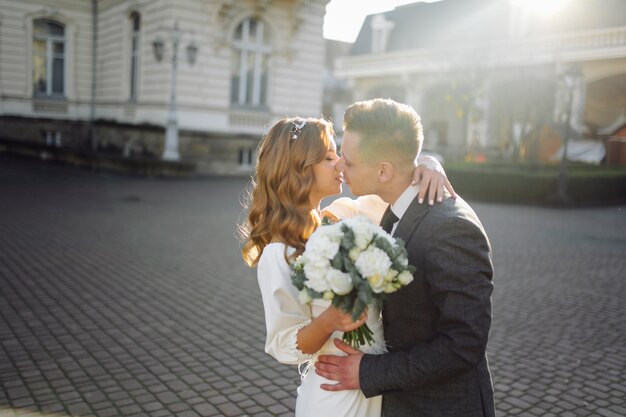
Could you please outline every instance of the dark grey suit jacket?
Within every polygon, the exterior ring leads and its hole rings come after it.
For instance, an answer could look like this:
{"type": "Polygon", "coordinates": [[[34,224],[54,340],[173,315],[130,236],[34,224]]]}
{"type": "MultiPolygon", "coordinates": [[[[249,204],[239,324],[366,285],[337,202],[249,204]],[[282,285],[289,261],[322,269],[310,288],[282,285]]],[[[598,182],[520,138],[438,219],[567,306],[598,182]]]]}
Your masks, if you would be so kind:
{"type": "Polygon", "coordinates": [[[405,241],[409,256],[409,263],[417,267],[412,284],[389,295],[383,307],[384,332],[389,352],[382,355],[364,355],[360,365],[360,382],[363,393],[368,397],[383,394],[383,417],[415,416],[420,417],[491,417],[495,415],[492,384],[485,351],[491,323],[492,266],[490,244],[483,228],[476,215],[466,202],[459,197],[432,206],[418,203],[416,197],[398,224],[395,235],[405,241]]]}

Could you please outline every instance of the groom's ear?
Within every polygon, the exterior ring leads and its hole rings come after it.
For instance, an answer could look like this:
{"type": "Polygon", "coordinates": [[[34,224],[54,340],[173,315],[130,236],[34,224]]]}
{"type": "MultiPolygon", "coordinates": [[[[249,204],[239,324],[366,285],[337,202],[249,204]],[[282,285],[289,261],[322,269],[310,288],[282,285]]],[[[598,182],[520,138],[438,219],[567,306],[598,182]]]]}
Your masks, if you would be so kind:
{"type": "Polygon", "coordinates": [[[381,183],[385,183],[390,181],[393,177],[394,173],[394,169],[393,165],[389,162],[385,161],[383,161],[378,164],[378,174],[379,180],[381,183]]]}

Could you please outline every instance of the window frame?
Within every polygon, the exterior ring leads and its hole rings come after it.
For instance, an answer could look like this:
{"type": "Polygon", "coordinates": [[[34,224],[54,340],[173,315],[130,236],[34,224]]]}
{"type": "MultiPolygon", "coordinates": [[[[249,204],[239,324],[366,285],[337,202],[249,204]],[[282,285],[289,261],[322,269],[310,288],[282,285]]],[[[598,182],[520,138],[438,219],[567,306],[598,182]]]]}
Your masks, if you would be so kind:
{"type": "Polygon", "coordinates": [[[230,104],[235,107],[255,109],[264,109],[268,108],[270,61],[272,51],[270,31],[269,25],[261,19],[253,17],[248,17],[239,21],[233,31],[231,46],[232,59],[230,69],[230,104]],[[247,62],[252,54],[252,75],[251,86],[248,78],[249,66],[247,62]],[[251,22],[255,22],[254,33],[250,34],[251,22]],[[235,92],[235,74],[237,78],[237,88],[236,93],[237,97],[233,97],[235,92]],[[241,38],[235,37],[241,27],[241,38]],[[239,68],[234,68],[235,61],[239,63],[239,68]],[[251,36],[255,41],[250,41],[251,36]]]}
{"type": "Polygon", "coordinates": [[[238,165],[239,169],[246,170],[251,169],[254,165],[256,158],[256,148],[251,146],[246,148],[245,146],[238,149],[238,165]]]}
{"type": "Polygon", "coordinates": [[[31,54],[32,63],[31,76],[32,96],[40,98],[67,98],[67,81],[68,31],[67,25],[54,19],[44,17],[32,19],[31,54]],[[42,55],[36,51],[35,44],[36,41],[43,41],[45,45],[45,51],[43,56],[45,63],[45,79],[46,87],[45,92],[37,89],[35,81],[35,64],[37,56],[41,57],[42,55]],[[56,35],[49,33],[41,34],[37,33],[36,27],[38,23],[50,23],[59,27],[63,30],[63,35],[56,35]],[[61,92],[54,92],[54,77],[56,73],[54,69],[54,60],[60,58],[62,61],[62,72],[61,76],[62,88],[61,92]],[[61,44],[63,47],[63,53],[54,53],[54,44],[61,44]]]}

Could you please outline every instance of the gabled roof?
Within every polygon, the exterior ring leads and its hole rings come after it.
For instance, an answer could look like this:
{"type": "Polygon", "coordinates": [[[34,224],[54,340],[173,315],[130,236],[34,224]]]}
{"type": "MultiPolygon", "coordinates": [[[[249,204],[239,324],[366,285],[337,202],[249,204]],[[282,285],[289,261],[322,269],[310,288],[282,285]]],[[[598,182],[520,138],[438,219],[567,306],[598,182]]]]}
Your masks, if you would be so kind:
{"type": "MultiPolygon", "coordinates": [[[[471,43],[482,43],[509,38],[511,6],[509,0],[445,0],[432,3],[419,2],[398,7],[391,11],[384,13],[385,18],[395,25],[390,35],[386,51],[394,51],[471,43]]],[[[626,26],[626,0],[569,0],[565,8],[551,17],[544,17],[534,13],[529,14],[527,36],[535,36],[621,26],[626,26]]],[[[371,53],[372,35],[371,22],[374,15],[368,15],[351,50],[352,55],[367,54],[371,53]]]]}

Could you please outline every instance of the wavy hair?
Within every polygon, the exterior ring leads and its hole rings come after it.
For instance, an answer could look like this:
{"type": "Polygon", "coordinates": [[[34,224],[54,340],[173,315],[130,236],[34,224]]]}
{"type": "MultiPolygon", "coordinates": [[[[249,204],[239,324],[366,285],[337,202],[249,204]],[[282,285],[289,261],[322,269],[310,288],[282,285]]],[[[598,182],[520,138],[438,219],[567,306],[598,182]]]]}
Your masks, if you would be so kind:
{"type": "Polygon", "coordinates": [[[307,239],[320,224],[320,218],[311,206],[310,194],[314,181],[313,166],[323,160],[330,147],[330,141],[334,134],[331,123],[323,119],[311,118],[284,118],[275,123],[259,143],[256,171],[247,194],[247,220],[240,228],[240,234],[243,242],[242,255],[245,262],[251,267],[257,264],[264,248],[272,241],[278,241],[296,249],[290,257],[285,254],[287,261],[293,259],[303,252],[307,239]],[[299,129],[303,121],[307,122],[299,129]]]}

